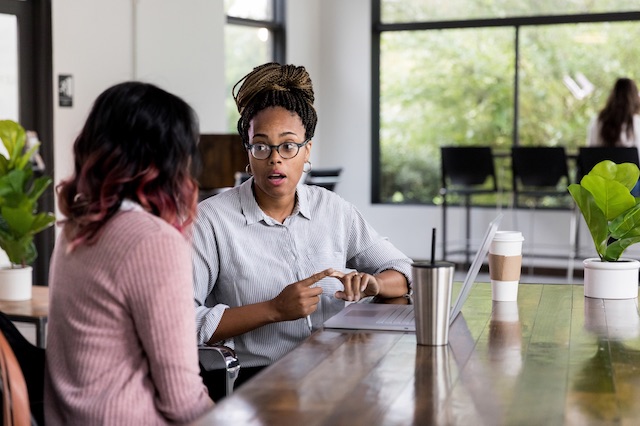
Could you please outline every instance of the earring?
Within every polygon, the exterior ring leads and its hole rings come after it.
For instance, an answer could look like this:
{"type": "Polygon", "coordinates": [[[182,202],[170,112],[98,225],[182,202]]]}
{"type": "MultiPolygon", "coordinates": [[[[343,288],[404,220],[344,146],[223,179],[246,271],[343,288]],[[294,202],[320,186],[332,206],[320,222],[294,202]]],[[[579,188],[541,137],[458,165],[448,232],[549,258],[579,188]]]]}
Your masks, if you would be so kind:
{"type": "Polygon", "coordinates": [[[250,164],[247,164],[245,168],[246,175],[247,173],[249,176],[253,176],[253,173],[251,171],[250,164]]]}
{"type": "Polygon", "coordinates": [[[310,161],[306,161],[304,164],[303,168],[303,172],[308,173],[312,170],[312,163],[310,161]],[[305,166],[309,165],[308,166],[308,167],[305,166]]]}

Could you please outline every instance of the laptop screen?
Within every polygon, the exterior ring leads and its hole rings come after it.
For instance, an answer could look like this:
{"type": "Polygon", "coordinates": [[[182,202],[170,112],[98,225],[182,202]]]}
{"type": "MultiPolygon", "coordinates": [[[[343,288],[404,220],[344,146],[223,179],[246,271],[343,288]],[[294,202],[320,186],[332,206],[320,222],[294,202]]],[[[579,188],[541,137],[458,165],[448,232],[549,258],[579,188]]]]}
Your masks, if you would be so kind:
{"type": "Polygon", "coordinates": [[[480,268],[489,250],[490,245],[502,219],[503,215],[501,212],[493,221],[491,221],[485,233],[479,248],[475,255],[464,281],[456,301],[450,311],[450,325],[452,324],[460,312],[468,296],[478,274],[480,268]]]}

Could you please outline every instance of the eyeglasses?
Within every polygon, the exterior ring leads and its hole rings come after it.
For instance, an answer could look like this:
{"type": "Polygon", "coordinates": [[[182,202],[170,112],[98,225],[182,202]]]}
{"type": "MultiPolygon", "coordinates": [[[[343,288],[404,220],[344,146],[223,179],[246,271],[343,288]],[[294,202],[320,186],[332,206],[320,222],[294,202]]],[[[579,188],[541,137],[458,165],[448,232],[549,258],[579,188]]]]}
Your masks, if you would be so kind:
{"type": "Polygon", "coordinates": [[[290,159],[295,157],[298,153],[300,149],[308,143],[311,139],[307,139],[301,143],[290,142],[286,142],[279,145],[272,145],[261,143],[245,144],[245,148],[250,151],[254,158],[260,160],[268,159],[271,155],[273,148],[284,159],[290,159]]]}

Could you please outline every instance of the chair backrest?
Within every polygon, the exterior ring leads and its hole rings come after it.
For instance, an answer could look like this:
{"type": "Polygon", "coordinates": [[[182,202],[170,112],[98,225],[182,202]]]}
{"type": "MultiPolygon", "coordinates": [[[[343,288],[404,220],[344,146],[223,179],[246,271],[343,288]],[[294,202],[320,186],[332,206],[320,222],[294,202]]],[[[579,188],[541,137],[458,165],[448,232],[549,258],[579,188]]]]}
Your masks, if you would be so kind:
{"type": "Polygon", "coordinates": [[[441,149],[441,166],[442,188],[449,188],[451,185],[464,187],[484,185],[488,178],[493,178],[493,189],[497,191],[497,183],[495,173],[494,160],[491,147],[487,146],[459,147],[461,146],[443,146],[441,149]]]}
{"type": "Polygon", "coordinates": [[[234,176],[235,176],[235,179],[234,186],[239,186],[246,181],[251,178],[251,175],[245,172],[236,172],[234,176]]]}
{"type": "Polygon", "coordinates": [[[513,188],[515,192],[523,186],[540,188],[544,187],[551,188],[555,188],[564,177],[569,185],[569,178],[566,153],[564,147],[513,147],[511,151],[512,157],[512,170],[513,188]]]}
{"type": "Polygon", "coordinates": [[[323,169],[312,169],[307,175],[305,182],[308,185],[314,185],[323,187],[329,190],[334,191],[336,185],[339,181],[342,170],[342,168],[325,168],[323,169]]]}
{"type": "Polygon", "coordinates": [[[576,182],[580,182],[583,176],[587,174],[595,165],[604,160],[610,160],[617,164],[628,162],[640,166],[640,161],[637,147],[580,147],[577,159],[576,182]]]}
{"type": "Polygon", "coordinates": [[[31,426],[31,412],[29,402],[29,397],[25,380],[20,366],[4,334],[0,332],[0,371],[2,387],[1,392],[3,426],[31,426]]]}
{"type": "Polygon", "coordinates": [[[0,330],[5,340],[9,345],[18,362],[21,369],[22,375],[27,387],[31,413],[35,424],[44,424],[44,381],[45,359],[45,349],[37,347],[30,343],[15,326],[13,323],[4,313],[0,312],[0,330]]]}

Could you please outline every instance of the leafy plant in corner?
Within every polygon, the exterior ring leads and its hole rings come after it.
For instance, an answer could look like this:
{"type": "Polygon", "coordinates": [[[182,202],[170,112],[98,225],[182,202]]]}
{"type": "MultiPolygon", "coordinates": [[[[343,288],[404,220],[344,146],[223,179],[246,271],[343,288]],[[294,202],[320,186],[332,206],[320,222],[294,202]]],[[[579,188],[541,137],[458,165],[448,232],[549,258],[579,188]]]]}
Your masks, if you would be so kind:
{"type": "Polygon", "coordinates": [[[37,253],[34,241],[34,236],[54,223],[55,217],[51,212],[37,212],[37,201],[53,180],[47,176],[34,177],[31,159],[41,143],[37,142],[25,150],[26,133],[24,128],[16,122],[9,120],[1,120],[0,125],[0,138],[9,156],[0,155],[0,248],[5,251],[13,267],[25,267],[36,259],[37,253]]]}
{"type": "Polygon", "coordinates": [[[581,212],[590,231],[597,253],[602,261],[612,262],[618,261],[623,252],[630,246],[640,242],[640,198],[636,198],[630,193],[640,177],[640,172],[637,166],[631,163],[616,164],[608,159],[595,165],[589,173],[583,177],[579,184],[570,184],[568,189],[581,212]]]}

